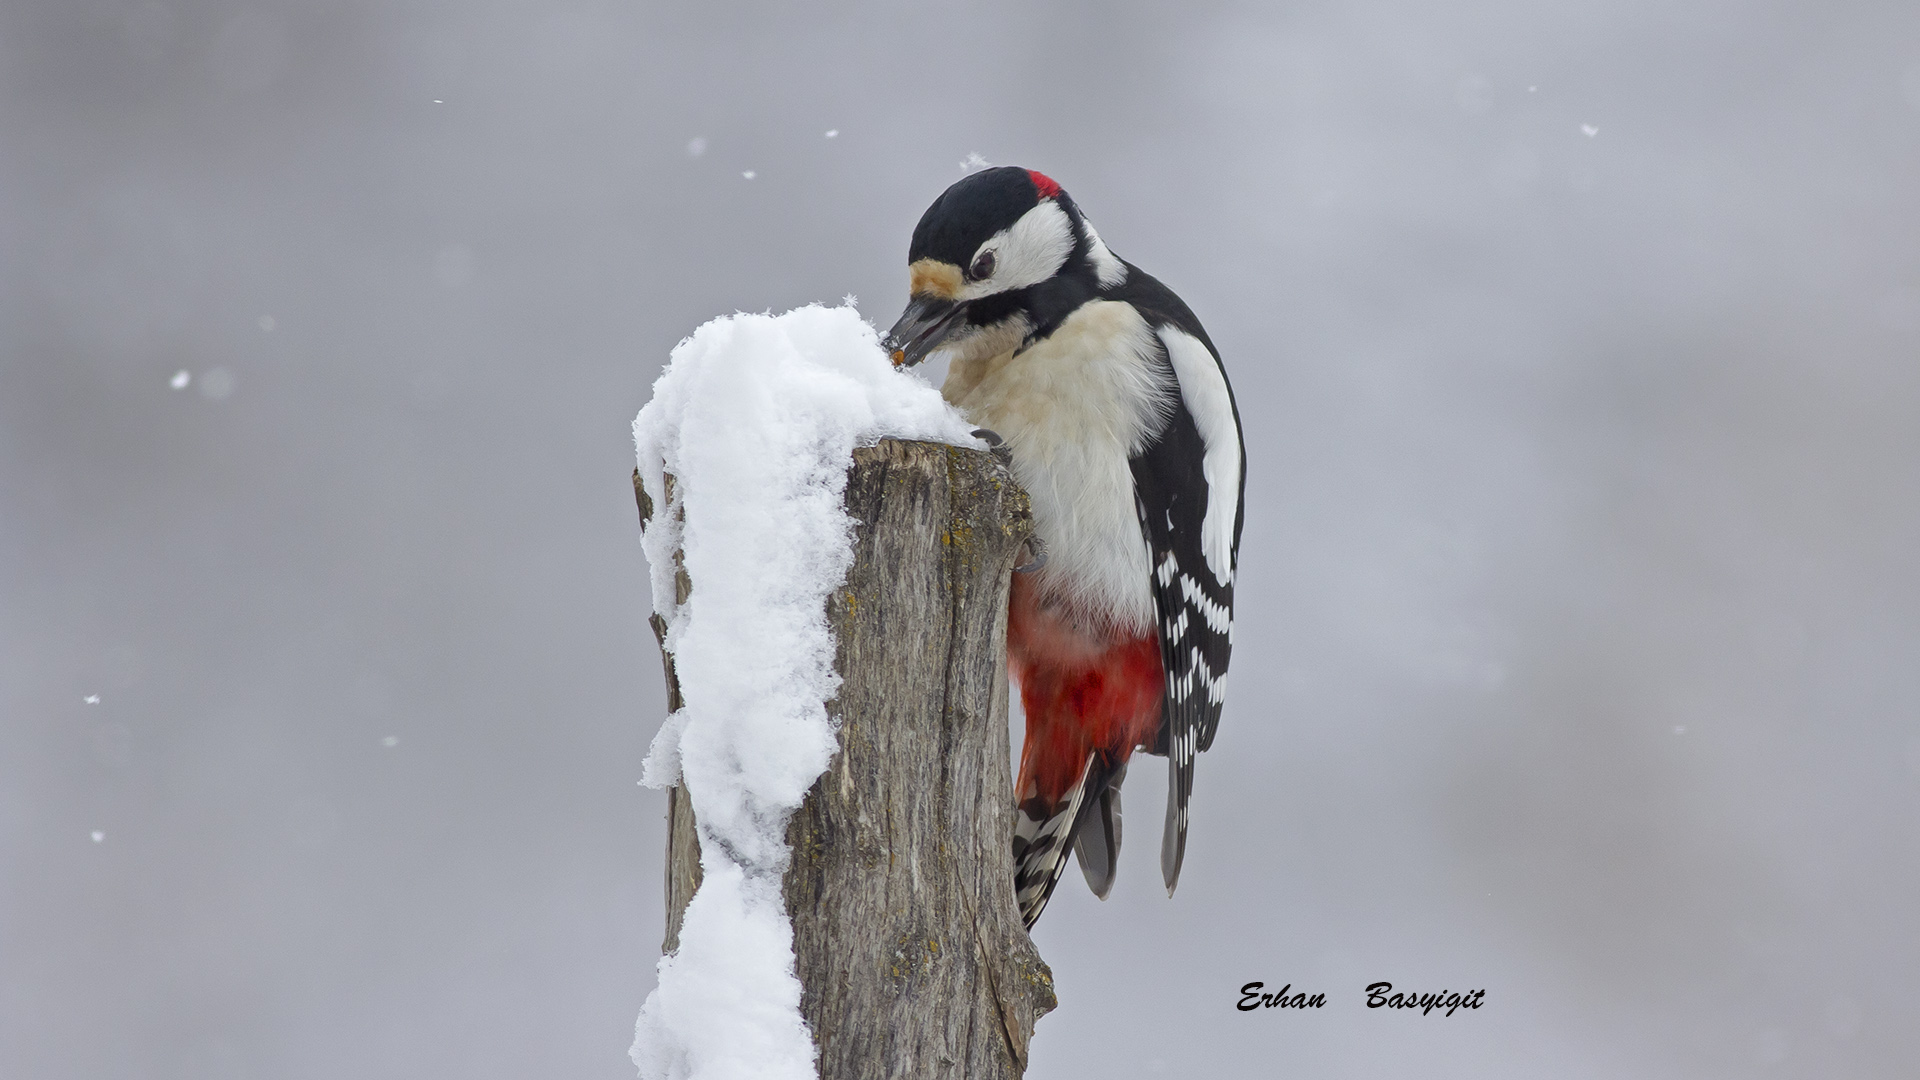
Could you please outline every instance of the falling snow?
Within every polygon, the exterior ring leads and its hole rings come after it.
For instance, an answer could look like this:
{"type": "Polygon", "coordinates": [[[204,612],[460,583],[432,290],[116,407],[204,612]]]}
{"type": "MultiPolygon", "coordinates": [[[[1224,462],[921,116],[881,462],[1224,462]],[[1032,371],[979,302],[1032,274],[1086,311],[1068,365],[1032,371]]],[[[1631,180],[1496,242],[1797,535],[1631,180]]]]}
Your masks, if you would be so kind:
{"type": "Polygon", "coordinates": [[[205,397],[214,400],[224,400],[232,395],[237,386],[237,378],[232,371],[224,367],[215,367],[202,374],[199,392],[205,397]]]}
{"type": "Polygon", "coordinates": [[[191,376],[189,372],[185,370],[179,370],[171,379],[169,383],[170,387],[176,391],[184,389],[190,384],[191,376]]]}
{"type": "Polygon", "coordinates": [[[101,697],[97,694],[92,694],[83,697],[83,703],[89,705],[98,705],[101,701],[101,697]]]}

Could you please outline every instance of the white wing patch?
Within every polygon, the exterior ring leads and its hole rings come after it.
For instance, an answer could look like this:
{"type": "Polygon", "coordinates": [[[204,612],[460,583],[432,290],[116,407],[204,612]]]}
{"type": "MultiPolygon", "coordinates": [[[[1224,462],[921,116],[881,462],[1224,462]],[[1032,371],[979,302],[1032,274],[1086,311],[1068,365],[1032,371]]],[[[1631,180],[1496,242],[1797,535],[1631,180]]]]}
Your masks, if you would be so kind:
{"type": "Polygon", "coordinates": [[[1222,584],[1231,583],[1233,572],[1233,530],[1238,508],[1241,453],[1229,389],[1217,361],[1201,341],[1170,323],[1158,329],[1178,381],[1184,405],[1193,418],[1206,449],[1202,470],[1207,484],[1207,505],[1202,527],[1201,548],[1215,579],[1222,584]]]}

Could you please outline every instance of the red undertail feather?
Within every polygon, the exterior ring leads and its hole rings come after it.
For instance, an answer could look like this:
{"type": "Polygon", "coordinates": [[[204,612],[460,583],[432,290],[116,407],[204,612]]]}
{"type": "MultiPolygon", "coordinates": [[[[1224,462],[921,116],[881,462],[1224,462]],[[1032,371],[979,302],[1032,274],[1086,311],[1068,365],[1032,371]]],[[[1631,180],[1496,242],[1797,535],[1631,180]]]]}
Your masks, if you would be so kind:
{"type": "Polygon", "coordinates": [[[1119,782],[1134,748],[1155,743],[1162,717],[1163,673],[1158,638],[1151,629],[1140,635],[1115,634],[1096,621],[1079,618],[1062,604],[1042,600],[1029,580],[1014,577],[1008,624],[1009,670],[1019,686],[1026,717],[1026,733],[1016,790],[1018,807],[1014,844],[1016,897],[1029,927],[1044,909],[1079,833],[1082,865],[1096,893],[1105,896],[1119,842],[1119,782]]]}

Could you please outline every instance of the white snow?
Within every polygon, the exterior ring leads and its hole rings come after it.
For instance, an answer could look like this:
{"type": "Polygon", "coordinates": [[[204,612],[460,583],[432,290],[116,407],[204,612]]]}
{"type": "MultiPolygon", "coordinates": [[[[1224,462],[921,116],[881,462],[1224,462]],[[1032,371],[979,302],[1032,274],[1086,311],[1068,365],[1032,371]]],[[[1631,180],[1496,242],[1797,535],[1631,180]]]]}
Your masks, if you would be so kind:
{"type": "Polygon", "coordinates": [[[90,833],[91,841],[97,844],[104,842],[105,835],[103,831],[95,830],[90,833]]]}
{"type": "Polygon", "coordinates": [[[83,697],[83,704],[96,705],[101,702],[101,697],[97,694],[90,694],[83,697]]]}
{"type": "Polygon", "coordinates": [[[892,367],[873,329],[850,307],[807,306],[779,316],[742,314],[712,320],[678,345],[634,426],[639,469],[657,511],[642,540],[652,571],[653,609],[664,617],[685,705],[662,725],[643,769],[648,786],[686,785],[701,839],[703,882],[687,909],[678,951],[659,961],[659,983],[639,1015],[632,1057],[648,1080],[813,1077],[813,1045],[802,1018],[780,879],[791,855],[783,839],[787,819],[831,760],[836,741],[824,704],[838,689],[824,600],[850,566],[852,526],[842,503],[852,449],[889,435],[977,446],[968,423],[927,384],[892,367]],[[686,605],[675,605],[672,556],[680,549],[694,588],[686,605]],[[664,474],[677,477],[672,501],[665,495],[664,474]]]}
{"type": "Polygon", "coordinates": [[[185,370],[180,370],[171,378],[169,384],[172,389],[179,390],[186,388],[189,384],[191,380],[191,374],[185,370]]]}

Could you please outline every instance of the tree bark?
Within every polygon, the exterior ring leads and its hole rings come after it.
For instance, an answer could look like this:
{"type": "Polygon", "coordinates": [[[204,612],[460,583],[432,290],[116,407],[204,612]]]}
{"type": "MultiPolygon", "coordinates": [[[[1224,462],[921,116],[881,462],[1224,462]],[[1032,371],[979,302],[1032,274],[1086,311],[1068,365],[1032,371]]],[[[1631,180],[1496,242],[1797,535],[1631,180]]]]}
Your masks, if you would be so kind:
{"type": "MultiPolygon", "coordinates": [[[[1005,640],[1009,575],[1032,526],[1025,494],[994,454],[937,444],[889,440],[856,451],[845,498],[855,529],[853,567],[826,604],[843,685],[828,708],[838,727],[839,752],[788,824],[792,861],[783,881],[802,992],[802,1011],[816,1042],[822,1080],[960,1077],[997,1079],[1022,1076],[1034,1022],[1055,1005],[1051,974],[1033,946],[1014,905],[1005,640]]],[[[676,949],[683,913],[701,877],[688,795],[676,787],[669,802],[666,951],[676,949]]],[[[671,656],[665,656],[670,709],[681,704],[671,656]]],[[[643,521],[653,511],[635,476],[643,521]]],[[[682,566],[677,577],[682,600],[691,588],[682,566]]]]}
{"type": "MultiPolygon", "coordinates": [[[[685,910],[702,877],[691,801],[684,786],[676,784],[668,792],[668,852],[665,879],[667,926],[662,948],[664,954],[677,951],[685,910]]],[[[684,704],[672,655],[666,649],[667,622],[657,612],[648,619],[661,650],[669,714],[678,711],[684,704]]],[[[685,604],[691,592],[691,582],[680,553],[675,551],[675,604],[685,604]]],[[[652,520],[654,507],[643,486],[640,472],[636,468],[632,480],[643,528],[652,520]]],[[[676,479],[669,473],[664,481],[670,499],[676,479]]]]}

